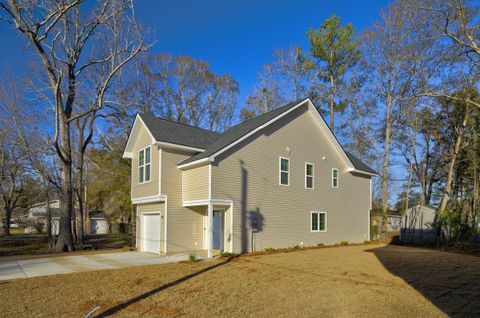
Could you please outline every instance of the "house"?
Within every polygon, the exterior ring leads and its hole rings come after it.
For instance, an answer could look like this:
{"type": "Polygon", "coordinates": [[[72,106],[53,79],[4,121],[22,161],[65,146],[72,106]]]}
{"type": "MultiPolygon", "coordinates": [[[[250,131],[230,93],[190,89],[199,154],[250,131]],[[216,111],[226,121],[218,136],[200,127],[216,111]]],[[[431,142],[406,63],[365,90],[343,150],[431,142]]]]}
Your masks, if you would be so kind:
{"type": "MultiPolygon", "coordinates": [[[[28,209],[27,218],[29,220],[33,223],[40,223],[44,224],[44,231],[48,230],[47,229],[47,202],[43,202],[34,204],[28,209]]],[[[50,210],[52,214],[51,221],[52,235],[58,235],[59,231],[59,219],[60,221],[59,212],[59,204],[60,206],[59,200],[49,200],[50,210]]]]}
{"type": "Polygon", "coordinates": [[[136,242],[138,250],[162,254],[179,251],[205,250],[210,258],[215,252],[224,251],[233,253],[301,245],[333,244],[345,240],[358,243],[370,239],[371,177],[377,175],[373,170],[342,148],[309,98],[287,105],[237,125],[222,133],[218,133],[155,117],[151,113],[137,114],[122,156],[132,162],[131,198],[136,210],[137,233],[136,242]]]}
{"type": "Polygon", "coordinates": [[[398,211],[389,211],[389,213],[387,217],[387,231],[394,232],[399,232],[401,228],[402,216],[398,211]]]}
{"type": "Polygon", "coordinates": [[[433,239],[435,234],[435,226],[437,218],[437,210],[434,206],[428,205],[417,205],[406,210],[401,223],[401,239],[405,241],[412,242],[424,242],[433,239]]]}

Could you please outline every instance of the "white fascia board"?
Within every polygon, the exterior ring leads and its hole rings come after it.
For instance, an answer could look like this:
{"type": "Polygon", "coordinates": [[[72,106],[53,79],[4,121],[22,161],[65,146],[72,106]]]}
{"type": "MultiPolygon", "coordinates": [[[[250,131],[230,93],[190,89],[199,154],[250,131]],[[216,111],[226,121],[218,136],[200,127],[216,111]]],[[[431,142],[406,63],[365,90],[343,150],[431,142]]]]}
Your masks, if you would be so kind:
{"type": "Polygon", "coordinates": [[[132,199],[132,204],[141,204],[159,202],[164,202],[166,198],[166,196],[162,195],[155,195],[157,196],[152,196],[136,198],[132,199]]]}
{"type": "Polygon", "coordinates": [[[178,169],[193,168],[193,167],[201,165],[205,163],[212,162],[213,162],[213,159],[210,157],[206,157],[208,158],[203,158],[195,161],[177,166],[178,169]]]}
{"type": "Polygon", "coordinates": [[[132,159],[133,157],[133,153],[131,152],[124,152],[122,156],[122,158],[127,159],[132,159]]]}
{"type": "Polygon", "coordinates": [[[347,170],[347,171],[360,174],[370,176],[378,176],[378,174],[374,173],[372,173],[360,170],[354,168],[350,168],[348,169],[347,170]]]}
{"type": "Polygon", "coordinates": [[[215,205],[229,205],[233,204],[233,201],[232,200],[222,199],[213,199],[211,200],[207,199],[201,199],[197,200],[183,201],[183,207],[196,206],[201,206],[210,204],[215,205]]]}
{"type": "Polygon", "coordinates": [[[196,152],[202,152],[206,150],[204,149],[187,146],[176,144],[165,142],[157,141],[156,144],[161,147],[166,148],[174,149],[191,151],[196,152]]]}
{"type": "Polygon", "coordinates": [[[309,110],[317,117],[319,125],[321,129],[324,133],[331,143],[333,147],[346,164],[347,166],[347,170],[350,171],[350,169],[355,169],[353,164],[350,160],[334,135],[331,131],[330,129],[323,118],[315,108],[313,104],[310,99],[308,99],[309,103],[309,110]]]}
{"type": "Polygon", "coordinates": [[[143,125],[147,131],[151,138],[151,144],[155,144],[156,140],[153,135],[150,131],[145,123],[144,123],[139,114],[137,114],[135,118],[134,123],[131,130],[123,153],[122,158],[132,158],[133,156],[131,152],[126,150],[131,146],[132,141],[131,136],[135,129],[138,124],[139,123],[143,125]]]}

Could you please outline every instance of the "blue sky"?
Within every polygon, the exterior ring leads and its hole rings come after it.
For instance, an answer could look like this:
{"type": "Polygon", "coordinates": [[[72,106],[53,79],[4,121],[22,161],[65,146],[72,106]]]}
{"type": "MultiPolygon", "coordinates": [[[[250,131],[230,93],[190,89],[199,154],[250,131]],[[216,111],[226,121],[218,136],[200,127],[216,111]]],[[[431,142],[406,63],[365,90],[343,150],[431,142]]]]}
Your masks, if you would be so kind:
{"type": "MultiPolygon", "coordinates": [[[[231,73],[240,84],[239,106],[243,104],[247,95],[252,89],[258,72],[264,63],[271,61],[274,49],[298,44],[307,49],[308,45],[305,34],[309,27],[317,28],[321,22],[334,13],[340,16],[343,22],[350,22],[359,31],[371,24],[378,16],[378,12],[388,4],[387,0],[350,1],[272,0],[255,0],[233,1],[208,0],[198,1],[190,0],[164,1],[145,0],[136,2],[136,13],[142,24],[152,30],[155,44],[151,49],[151,53],[171,53],[175,55],[187,55],[209,62],[216,73],[231,73]]],[[[0,26],[0,43],[3,43],[0,53],[0,75],[7,73],[28,76],[28,67],[30,56],[24,39],[8,25],[3,22],[0,26]]]]}

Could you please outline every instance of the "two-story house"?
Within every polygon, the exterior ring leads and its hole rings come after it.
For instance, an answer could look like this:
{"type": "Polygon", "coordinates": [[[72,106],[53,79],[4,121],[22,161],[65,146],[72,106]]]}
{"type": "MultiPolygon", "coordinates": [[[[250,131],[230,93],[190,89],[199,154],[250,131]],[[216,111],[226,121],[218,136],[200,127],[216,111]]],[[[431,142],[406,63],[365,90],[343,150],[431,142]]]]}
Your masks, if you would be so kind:
{"type": "Polygon", "coordinates": [[[237,125],[222,133],[218,133],[162,119],[149,114],[137,114],[123,156],[132,160],[131,197],[136,208],[137,226],[137,248],[142,251],[157,253],[198,250],[205,250],[210,258],[217,251],[238,253],[269,248],[338,243],[343,240],[362,242],[370,239],[371,177],[377,173],[342,148],[309,98],[287,105],[237,125]]]}

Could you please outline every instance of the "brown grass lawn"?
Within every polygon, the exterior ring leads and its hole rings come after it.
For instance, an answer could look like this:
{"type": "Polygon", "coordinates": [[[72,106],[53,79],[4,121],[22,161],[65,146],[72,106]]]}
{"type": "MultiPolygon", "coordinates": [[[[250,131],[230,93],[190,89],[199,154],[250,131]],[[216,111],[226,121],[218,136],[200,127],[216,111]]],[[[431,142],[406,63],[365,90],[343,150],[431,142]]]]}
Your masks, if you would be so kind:
{"type": "Polygon", "coordinates": [[[81,317],[96,306],[100,306],[95,317],[117,316],[122,317],[140,316],[145,317],[306,317],[411,317],[480,316],[480,257],[398,246],[364,245],[316,249],[284,253],[240,257],[227,262],[219,260],[193,263],[181,263],[79,273],[0,282],[0,312],[2,317],[81,317]]]}

